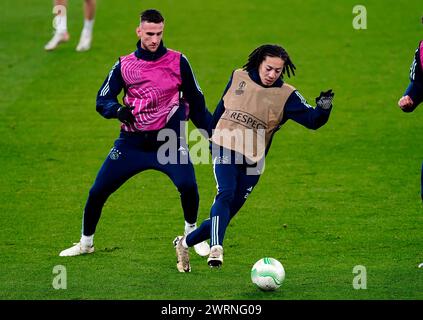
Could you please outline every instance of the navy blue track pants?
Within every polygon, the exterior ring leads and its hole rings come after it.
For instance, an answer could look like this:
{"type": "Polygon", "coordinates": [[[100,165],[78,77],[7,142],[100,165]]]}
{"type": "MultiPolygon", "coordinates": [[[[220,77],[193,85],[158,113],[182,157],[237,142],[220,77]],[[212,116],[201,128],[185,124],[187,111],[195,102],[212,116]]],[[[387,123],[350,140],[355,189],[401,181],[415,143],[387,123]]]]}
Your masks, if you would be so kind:
{"type": "MultiPolygon", "coordinates": [[[[89,193],[84,211],[82,231],[82,234],[88,236],[94,234],[104,205],[109,196],[134,175],[146,170],[151,169],[165,173],[172,181],[179,192],[185,220],[189,223],[195,223],[197,218],[199,202],[198,190],[193,166],[189,158],[188,148],[183,139],[179,140],[178,150],[181,145],[183,149],[178,151],[177,163],[171,164],[161,164],[158,159],[157,154],[157,148],[153,148],[149,150],[150,146],[140,145],[139,139],[135,139],[121,134],[120,138],[115,141],[114,145],[103,164],[89,193]]],[[[154,196],[149,193],[144,196],[154,196]]],[[[134,198],[137,191],[134,189],[134,198]]]]}
{"type": "Polygon", "coordinates": [[[213,168],[217,186],[217,194],[214,200],[210,213],[210,218],[203,221],[202,225],[187,236],[186,241],[188,246],[192,246],[205,240],[210,239],[210,245],[222,245],[227,227],[231,219],[236,215],[243,205],[259,180],[260,174],[252,175],[247,174],[247,168],[245,164],[228,163],[222,162],[220,157],[213,158],[213,168]]]}

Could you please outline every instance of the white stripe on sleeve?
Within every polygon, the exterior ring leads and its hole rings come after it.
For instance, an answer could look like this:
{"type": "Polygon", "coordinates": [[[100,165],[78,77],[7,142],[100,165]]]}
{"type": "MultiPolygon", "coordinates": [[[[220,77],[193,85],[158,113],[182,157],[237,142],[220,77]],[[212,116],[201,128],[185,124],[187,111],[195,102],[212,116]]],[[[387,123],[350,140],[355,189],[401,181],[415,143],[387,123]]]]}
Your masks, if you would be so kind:
{"type": "Polygon", "coordinates": [[[100,96],[104,96],[108,93],[110,88],[109,85],[110,80],[114,70],[119,63],[119,59],[113,66],[110,72],[109,73],[106,85],[105,85],[100,94],[100,96]]]}
{"type": "Polygon", "coordinates": [[[198,83],[194,73],[188,60],[185,55],[182,54],[182,57],[186,59],[187,62],[193,76],[195,84],[198,90],[202,95],[203,93],[198,83]]]}

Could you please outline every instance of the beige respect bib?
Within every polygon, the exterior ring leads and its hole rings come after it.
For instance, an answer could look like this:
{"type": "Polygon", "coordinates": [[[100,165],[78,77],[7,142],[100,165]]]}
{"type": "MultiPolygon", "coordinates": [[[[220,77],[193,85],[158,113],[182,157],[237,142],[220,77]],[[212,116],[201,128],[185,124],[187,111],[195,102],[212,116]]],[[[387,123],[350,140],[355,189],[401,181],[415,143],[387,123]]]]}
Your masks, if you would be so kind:
{"type": "Polygon", "coordinates": [[[251,79],[246,71],[239,69],[234,72],[231,85],[227,92],[223,98],[225,110],[218,122],[211,138],[214,143],[228,149],[233,150],[242,154],[253,162],[257,162],[265,155],[265,151],[273,132],[282,119],[285,105],[288,98],[295,88],[290,85],[284,83],[282,87],[272,87],[268,88],[260,86],[251,79]]]}

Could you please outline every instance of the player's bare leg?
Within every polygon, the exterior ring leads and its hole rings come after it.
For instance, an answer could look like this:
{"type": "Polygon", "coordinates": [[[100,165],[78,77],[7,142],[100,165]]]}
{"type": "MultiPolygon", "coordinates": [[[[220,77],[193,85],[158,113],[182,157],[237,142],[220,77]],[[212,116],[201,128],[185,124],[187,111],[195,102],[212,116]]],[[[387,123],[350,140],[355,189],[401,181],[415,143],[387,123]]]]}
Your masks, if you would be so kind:
{"type": "Polygon", "coordinates": [[[96,0],[84,0],[84,25],[83,29],[81,33],[79,42],[76,48],[76,51],[81,52],[86,51],[90,49],[93,36],[93,30],[96,8],[96,0]]]}
{"type": "Polygon", "coordinates": [[[49,42],[44,46],[45,50],[50,51],[56,49],[58,45],[69,40],[69,35],[67,29],[67,14],[66,10],[67,6],[67,0],[54,0],[54,11],[56,15],[54,19],[54,23],[55,31],[53,36],[49,42]]]}

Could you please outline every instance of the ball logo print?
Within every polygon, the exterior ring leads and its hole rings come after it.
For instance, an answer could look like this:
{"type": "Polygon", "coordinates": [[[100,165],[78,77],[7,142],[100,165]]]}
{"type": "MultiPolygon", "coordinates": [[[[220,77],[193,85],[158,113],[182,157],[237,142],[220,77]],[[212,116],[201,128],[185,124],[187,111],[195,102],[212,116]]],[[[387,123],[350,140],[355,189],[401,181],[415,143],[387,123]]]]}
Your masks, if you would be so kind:
{"type": "Polygon", "coordinates": [[[279,288],[282,284],[285,278],[285,271],[283,265],[277,260],[273,258],[266,257],[257,261],[254,265],[251,270],[251,279],[254,284],[260,289],[264,291],[273,291],[279,288]]]}

